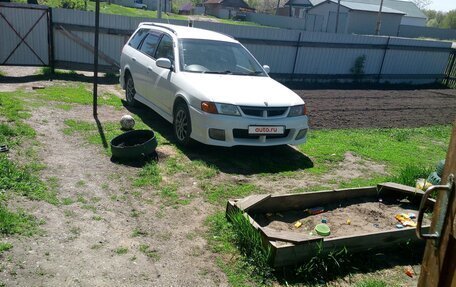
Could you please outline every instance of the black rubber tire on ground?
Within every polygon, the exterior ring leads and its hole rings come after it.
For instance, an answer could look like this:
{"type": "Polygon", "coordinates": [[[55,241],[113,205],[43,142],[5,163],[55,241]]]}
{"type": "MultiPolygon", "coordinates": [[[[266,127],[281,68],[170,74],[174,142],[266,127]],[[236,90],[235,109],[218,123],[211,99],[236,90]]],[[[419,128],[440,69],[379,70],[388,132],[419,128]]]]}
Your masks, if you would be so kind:
{"type": "Polygon", "coordinates": [[[191,120],[189,111],[188,107],[185,103],[181,102],[176,104],[174,111],[173,120],[173,129],[174,135],[178,144],[182,146],[189,146],[191,143],[191,137],[190,139],[191,131],[191,120]]]}
{"type": "Polygon", "coordinates": [[[135,98],[134,97],[136,93],[135,89],[134,84],[133,78],[128,74],[125,78],[125,96],[127,104],[132,107],[136,106],[137,102],[135,98]]]}

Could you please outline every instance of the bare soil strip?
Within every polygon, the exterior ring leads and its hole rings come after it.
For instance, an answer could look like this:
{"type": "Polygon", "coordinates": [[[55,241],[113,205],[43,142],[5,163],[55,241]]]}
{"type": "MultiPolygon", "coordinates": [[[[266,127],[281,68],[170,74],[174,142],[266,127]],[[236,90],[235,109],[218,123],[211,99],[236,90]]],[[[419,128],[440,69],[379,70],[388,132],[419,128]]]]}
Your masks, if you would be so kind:
{"type": "Polygon", "coordinates": [[[456,90],[447,89],[429,90],[421,90],[295,90],[305,100],[310,116],[310,126],[317,129],[328,128],[383,128],[418,127],[443,124],[451,124],[456,116],[456,90]]]}

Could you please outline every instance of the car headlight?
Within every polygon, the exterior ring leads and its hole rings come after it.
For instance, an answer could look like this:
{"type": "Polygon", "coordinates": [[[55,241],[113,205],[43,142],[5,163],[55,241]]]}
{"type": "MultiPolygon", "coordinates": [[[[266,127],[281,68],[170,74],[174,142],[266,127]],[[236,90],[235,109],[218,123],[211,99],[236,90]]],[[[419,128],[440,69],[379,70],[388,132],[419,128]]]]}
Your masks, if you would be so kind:
{"type": "Polygon", "coordinates": [[[239,110],[237,106],[230,104],[217,103],[209,102],[202,102],[201,105],[201,109],[206,112],[216,114],[230,115],[235,116],[239,116],[241,115],[239,110]]]}
{"type": "Polygon", "coordinates": [[[296,105],[298,106],[294,106],[290,107],[290,110],[288,114],[288,117],[294,117],[299,116],[306,115],[306,106],[304,105],[296,105]]]}
{"type": "Polygon", "coordinates": [[[237,106],[229,104],[215,103],[216,106],[219,113],[222,114],[227,115],[240,116],[240,113],[238,108],[237,107],[237,106]]]}

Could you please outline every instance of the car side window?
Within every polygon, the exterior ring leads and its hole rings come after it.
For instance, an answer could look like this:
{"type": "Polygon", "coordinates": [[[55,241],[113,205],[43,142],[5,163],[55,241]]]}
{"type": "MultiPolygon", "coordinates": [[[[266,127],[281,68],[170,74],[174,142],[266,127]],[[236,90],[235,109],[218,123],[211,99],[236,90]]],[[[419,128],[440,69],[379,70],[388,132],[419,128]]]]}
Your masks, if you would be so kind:
{"type": "Polygon", "coordinates": [[[146,29],[141,29],[137,31],[137,32],[132,38],[129,42],[128,45],[136,49],[138,49],[139,45],[146,35],[148,30],[146,29]]]}
{"type": "Polygon", "coordinates": [[[167,58],[171,60],[172,63],[174,60],[173,40],[170,36],[165,34],[162,38],[158,47],[157,50],[155,58],[157,59],[160,58],[167,58]]]}
{"type": "Polygon", "coordinates": [[[160,35],[149,33],[144,40],[139,50],[144,53],[152,57],[154,57],[155,52],[160,38],[160,35]]]}

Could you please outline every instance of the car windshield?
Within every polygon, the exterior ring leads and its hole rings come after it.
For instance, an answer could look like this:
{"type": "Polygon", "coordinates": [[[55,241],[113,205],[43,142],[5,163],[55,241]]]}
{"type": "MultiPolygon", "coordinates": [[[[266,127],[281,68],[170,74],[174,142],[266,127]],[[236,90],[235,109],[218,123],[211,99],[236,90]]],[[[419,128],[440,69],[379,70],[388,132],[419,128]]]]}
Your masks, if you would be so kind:
{"type": "Polygon", "coordinates": [[[199,73],[244,75],[261,76],[265,76],[263,69],[244,47],[237,43],[197,39],[183,39],[179,42],[180,58],[180,67],[182,71],[199,73]]]}

